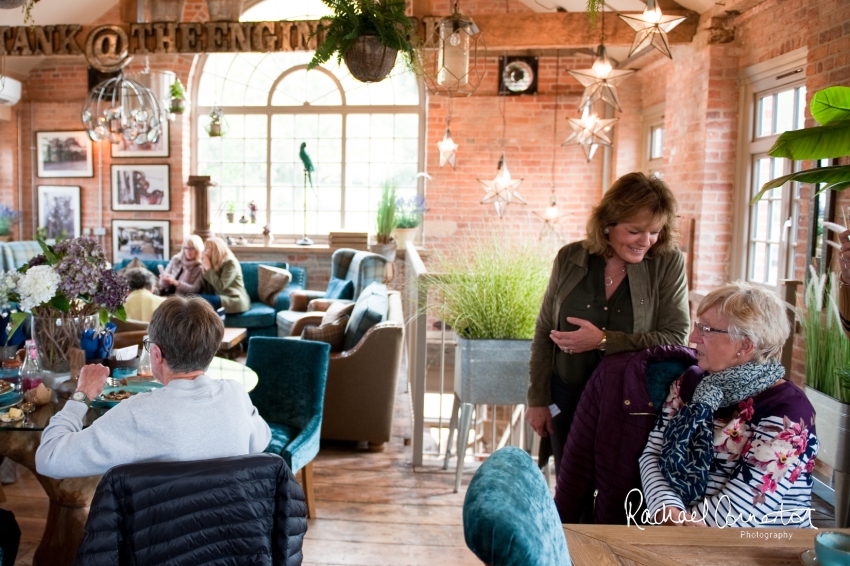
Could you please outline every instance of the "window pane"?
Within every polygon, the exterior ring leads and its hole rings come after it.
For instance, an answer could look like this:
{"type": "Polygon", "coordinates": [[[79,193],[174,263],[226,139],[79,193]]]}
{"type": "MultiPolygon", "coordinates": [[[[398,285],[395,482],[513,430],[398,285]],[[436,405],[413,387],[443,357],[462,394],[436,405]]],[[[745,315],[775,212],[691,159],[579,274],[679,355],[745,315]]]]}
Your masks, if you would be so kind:
{"type": "Polygon", "coordinates": [[[769,136],[773,134],[773,105],[774,99],[772,94],[764,97],[759,98],[758,108],[757,137],[769,136]]]}
{"type": "Polygon", "coordinates": [[[794,125],[795,103],[795,91],[792,89],[777,94],[776,121],[776,128],[774,133],[778,134],[793,129],[794,125]]]}
{"type": "Polygon", "coordinates": [[[657,159],[663,157],[664,147],[664,135],[665,131],[663,126],[656,126],[651,128],[651,140],[650,159],[657,159]]]}
{"type": "Polygon", "coordinates": [[[797,121],[795,129],[801,129],[805,127],[805,123],[806,97],[806,90],[805,86],[801,86],[796,89],[797,95],[797,121]]]}

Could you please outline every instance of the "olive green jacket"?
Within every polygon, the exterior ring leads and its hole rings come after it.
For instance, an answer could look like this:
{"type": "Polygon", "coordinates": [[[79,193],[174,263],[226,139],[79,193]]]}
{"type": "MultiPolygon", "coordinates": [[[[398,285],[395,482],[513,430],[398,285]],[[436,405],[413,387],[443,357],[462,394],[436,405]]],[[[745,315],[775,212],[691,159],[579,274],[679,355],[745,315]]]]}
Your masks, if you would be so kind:
{"type": "MultiPolygon", "coordinates": [[[[605,355],[626,351],[635,351],[658,345],[686,345],[690,326],[687,282],[683,255],[678,249],[674,252],[654,257],[647,257],[639,263],[627,265],[633,312],[633,333],[606,331],[607,341],[605,355]]],[[[564,300],[588,272],[589,253],[581,241],[566,245],[559,250],[537,320],[531,351],[528,405],[534,407],[551,405],[550,387],[556,346],[549,336],[551,330],[558,328],[558,318],[564,300]]]]}
{"type": "Polygon", "coordinates": [[[217,272],[211,269],[204,272],[203,278],[204,284],[204,292],[210,292],[219,296],[226,314],[242,313],[250,309],[251,305],[250,298],[245,288],[242,271],[238,261],[232,258],[227,258],[217,272]]]}

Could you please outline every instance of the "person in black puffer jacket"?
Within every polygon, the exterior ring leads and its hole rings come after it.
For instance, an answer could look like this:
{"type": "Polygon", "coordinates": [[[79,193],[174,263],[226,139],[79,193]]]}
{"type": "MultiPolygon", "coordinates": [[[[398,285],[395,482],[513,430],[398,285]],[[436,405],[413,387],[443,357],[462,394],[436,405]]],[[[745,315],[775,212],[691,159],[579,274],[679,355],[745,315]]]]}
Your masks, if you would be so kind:
{"type": "Polygon", "coordinates": [[[299,566],[302,561],[302,541],[307,528],[305,495],[284,460],[273,453],[252,455],[188,462],[155,462],[116,466],[103,477],[93,499],[82,542],[78,549],[75,566],[157,565],[194,566],[199,564],[277,566],[299,566]]]}

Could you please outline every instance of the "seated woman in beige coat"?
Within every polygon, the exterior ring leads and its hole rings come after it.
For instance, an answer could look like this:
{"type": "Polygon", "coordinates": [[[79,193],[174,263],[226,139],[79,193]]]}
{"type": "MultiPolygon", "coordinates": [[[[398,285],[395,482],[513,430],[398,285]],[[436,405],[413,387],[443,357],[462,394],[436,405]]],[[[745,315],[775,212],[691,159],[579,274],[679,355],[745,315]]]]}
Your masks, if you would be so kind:
{"type": "Polygon", "coordinates": [[[217,237],[212,237],[204,242],[204,250],[201,257],[201,263],[204,271],[201,297],[211,303],[215,309],[224,308],[224,312],[228,314],[237,314],[249,310],[251,304],[249,296],[245,288],[241,267],[238,261],[222,239],[217,237]]]}

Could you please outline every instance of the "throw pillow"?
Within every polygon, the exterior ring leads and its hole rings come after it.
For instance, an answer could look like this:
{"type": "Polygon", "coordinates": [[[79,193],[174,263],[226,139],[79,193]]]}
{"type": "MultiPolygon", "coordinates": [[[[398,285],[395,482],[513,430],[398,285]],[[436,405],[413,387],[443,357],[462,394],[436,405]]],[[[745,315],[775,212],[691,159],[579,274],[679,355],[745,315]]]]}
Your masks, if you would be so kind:
{"type": "Polygon", "coordinates": [[[371,327],[386,320],[388,309],[388,298],[386,285],[378,283],[372,283],[362,292],[355,305],[345,332],[345,338],[342,350],[347,351],[354,347],[362,338],[371,327]]]}
{"type": "Polygon", "coordinates": [[[355,306],[355,303],[349,303],[335,302],[330,305],[324,315],[321,323],[322,325],[334,322],[344,317],[350,317],[355,306]]]}
{"type": "Polygon", "coordinates": [[[117,273],[124,274],[127,270],[135,268],[142,268],[147,269],[147,267],[138,257],[134,257],[124,268],[120,269],[117,273]]]}
{"type": "Polygon", "coordinates": [[[278,294],[287,287],[293,277],[288,270],[281,268],[264,265],[258,265],[258,296],[263,303],[271,307],[275,307],[278,294]]]}
{"type": "Polygon", "coordinates": [[[350,280],[345,280],[331,276],[324,298],[331,299],[342,299],[349,300],[353,299],[354,287],[354,282],[350,280]]]}
{"type": "Polygon", "coordinates": [[[342,347],[349,316],[344,316],[333,322],[316,327],[314,326],[304,328],[301,335],[302,339],[324,342],[331,345],[331,352],[337,352],[342,351],[342,347]]]}

